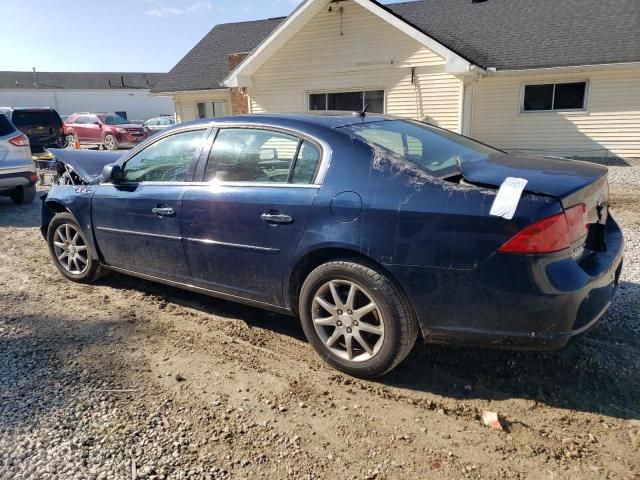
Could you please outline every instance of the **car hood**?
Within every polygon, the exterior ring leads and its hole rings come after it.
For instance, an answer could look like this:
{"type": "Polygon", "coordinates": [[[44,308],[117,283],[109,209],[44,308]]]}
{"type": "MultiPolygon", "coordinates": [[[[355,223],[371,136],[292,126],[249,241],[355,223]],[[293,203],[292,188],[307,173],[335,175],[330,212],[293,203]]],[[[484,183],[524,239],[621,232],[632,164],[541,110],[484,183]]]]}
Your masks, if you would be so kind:
{"type": "Polygon", "coordinates": [[[608,169],[602,166],[580,161],[556,158],[529,156],[516,156],[505,154],[496,154],[482,160],[462,163],[462,174],[465,180],[475,184],[496,187],[500,187],[507,177],[525,178],[528,182],[525,191],[530,193],[564,199],[585,188],[607,174],[608,169]]]}
{"type": "Polygon", "coordinates": [[[62,164],[67,168],[71,169],[81,180],[88,184],[98,183],[101,181],[102,171],[105,165],[117,162],[123,155],[117,152],[112,152],[85,150],[51,149],[49,150],[54,156],[56,161],[62,164]]]}

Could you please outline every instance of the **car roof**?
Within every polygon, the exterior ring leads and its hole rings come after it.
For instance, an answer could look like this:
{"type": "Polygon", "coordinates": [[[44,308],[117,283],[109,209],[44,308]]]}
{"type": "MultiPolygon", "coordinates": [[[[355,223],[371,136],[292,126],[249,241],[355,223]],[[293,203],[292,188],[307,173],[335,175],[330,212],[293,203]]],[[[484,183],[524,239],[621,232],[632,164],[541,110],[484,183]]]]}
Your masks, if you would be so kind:
{"type": "Polygon", "coordinates": [[[362,117],[359,113],[343,112],[323,112],[319,113],[302,113],[280,114],[254,114],[230,116],[197,120],[180,124],[181,128],[188,126],[204,125],[214,123],[222,123],[231,125],[236,124],[254,124],[274,126],[296,126],[300,127],[311,126],[318,126],[331,129],[334,129],[357,124],[378,122],[389,120],[396,120],[397,117],[379,114],[367,114],[362,117]]]}

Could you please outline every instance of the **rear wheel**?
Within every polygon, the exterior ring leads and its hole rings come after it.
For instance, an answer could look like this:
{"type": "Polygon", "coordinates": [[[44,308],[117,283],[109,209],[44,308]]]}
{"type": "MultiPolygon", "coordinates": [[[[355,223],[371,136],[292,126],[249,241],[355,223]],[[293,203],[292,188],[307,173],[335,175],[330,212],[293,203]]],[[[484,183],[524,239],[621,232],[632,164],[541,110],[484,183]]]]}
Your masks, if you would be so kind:
{"type": "Polygon", "coordinates": [[[107,135],[106,135],[103,142],[104,148],[105,148],[110,151],[115,151],[119,149],[118,143],[116,139],[113,135],[109,134],[107,135]]]}
{"type": "Polygon", "coordinates": [[[48,233],[47,237],[50,255],[56,267],[67,279],[80,283],[90,283],[102,277],[107,272],[98,263],[79,225],[73,216],[68,213],[59,213],[52,220],[48,228],[48,233]]]}
{"type": "Polygon", "coordinates": [[[32,185],[27,187],[19,187],[14,190],[10,195],[10,197],[15,204],[26,204],[30,203],[35,199],[36,193],[36,185],[32,185]]]}
{"type": "Polygon", "coordinates": [[[299,307],[303,328],[309,341],[318,354],[336,369],[357,377],[372,378],[385,374],[394,368],[409,354],[417,338],[417,323],[403,296],[388,278],[370,267],[352,262],[337,261],[324,264],[314,270],[305,281],[301,290],[299,307]]]}

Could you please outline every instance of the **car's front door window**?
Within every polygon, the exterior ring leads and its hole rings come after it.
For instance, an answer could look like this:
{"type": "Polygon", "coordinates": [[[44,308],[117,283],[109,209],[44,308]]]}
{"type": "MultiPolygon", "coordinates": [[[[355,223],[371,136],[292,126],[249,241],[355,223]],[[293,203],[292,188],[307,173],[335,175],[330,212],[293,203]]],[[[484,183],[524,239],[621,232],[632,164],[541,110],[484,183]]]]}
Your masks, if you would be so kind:
{"type": "Polygon", "coordinates": [[[210,154],[205,175],[205,181],[236,182],[285,183],[289,182],[289,174],[299,148],[300,139],[294,136],[269,130],[253,129],[230,128],[221,130],[218,134],[210,154]]]}
{"type": "Polygon", "coordinates": [[[181,182],[185,180],[190,165],[195,155],[201,148],[205,138],[206,130],[202,129],[178,133],[165,137],[152,144],[127,161],[124,167],[123,176],[125,182],[181,182]]]}

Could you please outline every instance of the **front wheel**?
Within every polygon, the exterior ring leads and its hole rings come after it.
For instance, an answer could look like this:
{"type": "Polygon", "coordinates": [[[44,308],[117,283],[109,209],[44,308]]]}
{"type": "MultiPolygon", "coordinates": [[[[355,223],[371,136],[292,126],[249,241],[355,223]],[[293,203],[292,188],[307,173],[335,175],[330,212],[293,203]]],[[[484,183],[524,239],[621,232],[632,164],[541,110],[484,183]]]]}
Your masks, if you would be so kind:
{"type": "Polygon", "coordinates": [[[109,134],[105,136],[103,144],[106,149],[110,151],[115,151],[119,149],[118,143],[116,139],[113,135],[109,134]]]}
{"type": "Polygon", "coordinates": [[[106,272],[98,263],[79,225],[73,216],[68,213],[58,213],[52,220],[48,228],[47,239],[51,258],[59,271],[69,280],[80,283],[91,283],[103,276],[106,272]]]}
{"type": "Polygon", "coordinates": [[[404,360],[414,346],[418,332],[416,319],[400,291],[386,276],[368,266],[346,261],[334,261],[322,265],[309,274],[301,289],[299,305],[303,329],[311,345],[322,358],[335,368],[356,377],[373,378],[387,373],[404,360]]]}

